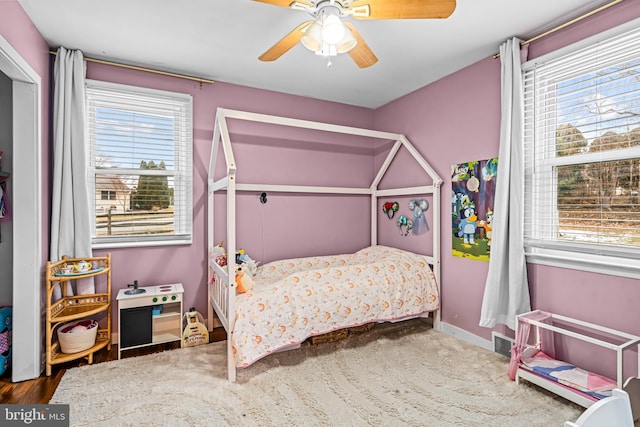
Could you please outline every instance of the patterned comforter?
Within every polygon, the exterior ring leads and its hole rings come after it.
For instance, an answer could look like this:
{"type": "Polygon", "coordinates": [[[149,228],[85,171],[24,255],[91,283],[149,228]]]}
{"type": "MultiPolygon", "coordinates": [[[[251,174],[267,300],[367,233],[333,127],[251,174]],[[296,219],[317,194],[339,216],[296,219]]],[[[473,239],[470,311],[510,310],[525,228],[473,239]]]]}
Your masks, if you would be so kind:
{"type": "Polygon", "coordinates": [[[334,330],[377,321],[389,321],[414,316],[438,309],[439,301],[435,278],[429,266],[422,256],[401,250],[382,246],[372,246],[352,254],[303,258],[276,261],[259,267],[253,290],[236,296],[236,316],[232,343],[237,367],[245,367],[276,350],[300,343],[310,336],[326,333],[334,330]]]}

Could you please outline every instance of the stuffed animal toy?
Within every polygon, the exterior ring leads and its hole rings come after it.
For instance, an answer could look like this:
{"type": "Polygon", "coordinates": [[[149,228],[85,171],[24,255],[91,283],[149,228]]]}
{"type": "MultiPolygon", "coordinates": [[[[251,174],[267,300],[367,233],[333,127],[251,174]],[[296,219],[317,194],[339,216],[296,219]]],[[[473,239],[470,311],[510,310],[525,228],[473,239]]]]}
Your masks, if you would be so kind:
{"type": "Polygon", "coordinates": [[[244,293],[252,289],[255,284],[250,274],[247,273],[247,269],[246,265],[242,264],[243,265],[236,265],[236,272],[235,276],[236,288],[238,293],[244,293]]]}
{"type": "Polygon", "coordinates": [[[259,262],[253,260],[242,248],[236,252],[236,265],[242,265],[246,266],[245,272],[253,277],[256,275],[259,262]]]}
{"type": "Polygon", "coordinates": [[[227,256],[224,249],[223,244],[223,242],[220,242],[217,246],[213,247],[211,251],[211,255],[212,257],[219,266],[223,267],[227,265],[227,256]]]}
{"type": "Polygon", "coordinates": [[[248,260],[243,263],[243,264],[246,268],[246,272],[253,277],[255,277],[257,273],[258,269],[258,264],[260,263],[250,258],[248,260]]]}
{"type": "Polygon", "coordinates": [[[208,331],[204,323],[204,319],[201,314],[192,307],[183,317],[183,324],[187,323],[183,331],[181,347],[191,347],[208,343],[209,335],[208,331]]]}
{"type": "Polygon", "coordinates": [[[225,267],[227,264],[227,260],[226,256],[218,256],[217,258],[216,256],[215,262],[221,267],[225,267]]]}

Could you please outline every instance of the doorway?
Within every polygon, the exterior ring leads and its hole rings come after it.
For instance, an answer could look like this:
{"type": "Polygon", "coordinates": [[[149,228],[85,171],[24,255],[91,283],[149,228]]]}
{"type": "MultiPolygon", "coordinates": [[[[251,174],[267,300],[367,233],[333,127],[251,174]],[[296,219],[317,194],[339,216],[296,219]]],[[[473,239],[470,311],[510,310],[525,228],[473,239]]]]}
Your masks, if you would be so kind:
{"type": "Polygon", "coordinates": [[[41,289],[43,270],[42,232],[43,228],[42,208],[41,145],[41,78],[4,38],[0,35],[0,71],[11,80],[12,141],[11,152],[11,174],[12,198],[9,202],[12,213],[12,221],[7,225],[12,227],[13,260],[11,274],[13,311],[12,356],[12,381],[16,382],[38,377],[42,371],[42,304],[41,289]]]}

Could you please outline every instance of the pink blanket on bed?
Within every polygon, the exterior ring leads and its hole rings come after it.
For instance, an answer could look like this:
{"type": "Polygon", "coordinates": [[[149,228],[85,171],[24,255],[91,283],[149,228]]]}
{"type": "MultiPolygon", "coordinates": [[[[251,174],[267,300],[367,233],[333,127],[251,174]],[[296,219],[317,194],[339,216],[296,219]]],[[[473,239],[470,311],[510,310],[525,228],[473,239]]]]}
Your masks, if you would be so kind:
{"type": "Polygon", "coordinates": [[[439,301],[435,277],[423,256],[385,246],[373,246],[349,255],[302,258],[272,262],[259,267],[255,280],[256,284],[252,290],[236,297],[236,312],[234,332],[231,338],[237,367],[245,367],[262,357],[281,348],[300,343],[310,336],[326,333],[334,330],[376,321],[385,321],[414,316],[438,309],[439,301]]]}

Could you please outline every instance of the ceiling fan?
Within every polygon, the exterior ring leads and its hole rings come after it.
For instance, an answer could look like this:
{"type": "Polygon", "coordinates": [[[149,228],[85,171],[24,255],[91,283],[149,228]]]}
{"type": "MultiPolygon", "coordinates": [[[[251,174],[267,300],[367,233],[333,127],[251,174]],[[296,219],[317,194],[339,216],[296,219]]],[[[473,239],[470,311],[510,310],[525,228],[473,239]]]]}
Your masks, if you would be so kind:
{"type": "Polygon", "coordinates": [[[318,54],[329,58],[329,66],[331,65],[330,58],[338,54],[347,53],[361,69],[377,63],[378,59],[351,22],[343,21],[344,16],[360,20],[409,19],[421,19],[448,18],[456,8],[456,0],[321,0],[317,1],[305,0],[253,0],[260,2],[282,7],[308,12],[314,19],[301,24],[266,51],[258,58],[262,61],[273,61],[279,58],[299,42],[308,49],[318,54]]]}

